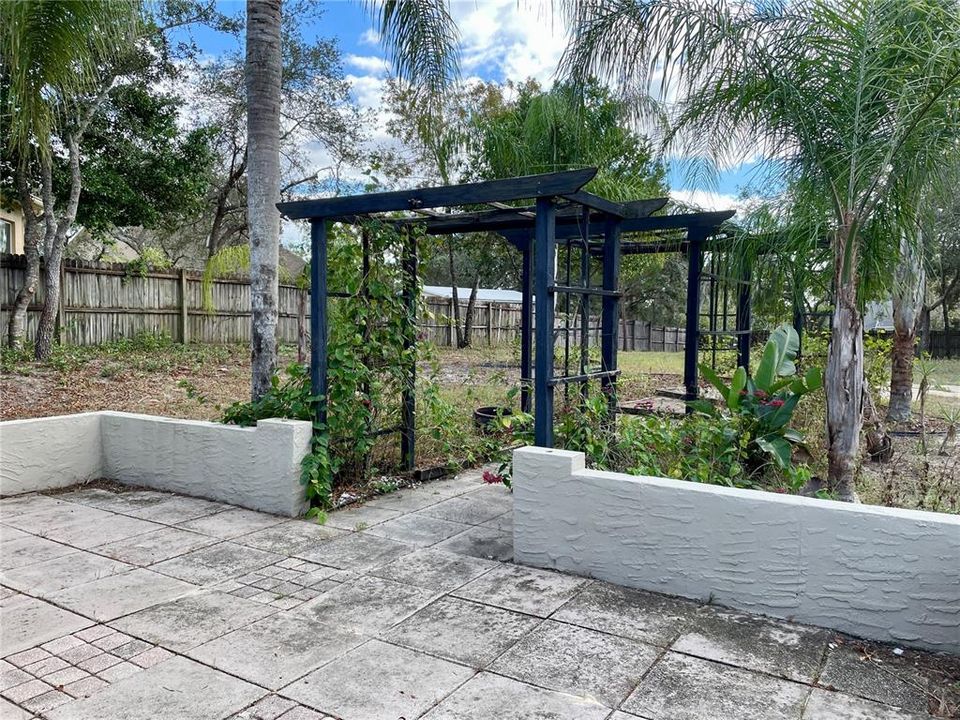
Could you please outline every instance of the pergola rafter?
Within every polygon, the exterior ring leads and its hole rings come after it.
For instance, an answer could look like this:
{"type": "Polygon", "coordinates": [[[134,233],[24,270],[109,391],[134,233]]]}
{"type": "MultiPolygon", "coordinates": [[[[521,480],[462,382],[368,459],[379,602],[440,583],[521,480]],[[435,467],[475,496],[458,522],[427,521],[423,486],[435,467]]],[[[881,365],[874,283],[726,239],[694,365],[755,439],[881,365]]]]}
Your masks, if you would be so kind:
{"type": "MultiPolygon", "coordinates": [[[[619,270],[621,255],[660,252],[685,252],[688,258],[687,331],[684,379],[687,398],[697,397],[697,352],[699,333],[700,280],[704,249],[734,211],[654,216],[670,201],[667,197],[616,203],[581,189],[596,175],[596,168],[448,186],[279,203],[278,208],[286,217],[311,221],[311,381],[314,395],[327,397],[327,298],[334,295],[327,292],[327,224],[333,222],[357,224],[373,218],[406,231],[402,261],[405,274],[404,296],[413,311],[416,304],[417,234],[448,235],[482,232],[499,233],[522,253],[521,370],[521,409],[534,412],[536,444],[548,447],[553,445],[553,400],[555,387],[579,382],[585,392],[587,382],[598,378],[611,399],[611,411],[615,411],[619,305],[619,270]],[[580,373],[557,376],[554,369],[556,297],[581,297],[580,313],[589,318],[589,297],[601,298],[601,367],[597,370],[586,369],[586,324],[582,324],[580,373]],[[567,246],[566,281],[556,282],[557,247],[567,246]],[[580,285],[571,284],[570,248],[580,249],[580,285]],[[665,232],[672,236],[661,241],[622,241],[632,233],[654,234],[665,232]],[[602,262],[602,281],[599,287],[591,285],[590,258],[602,262]]],[[[403,462],[412,470],[415,457],[415,365],[411,364],[404,393],[401,434],[403,462]]],[[[326,422],[326,402],[317,403],[317,421],[326,422]]],[[[747,293],[745,317],[749,317],[749,297],[747,293]]],[[[569,352],[569,325],[564,350],[569,352]]],[[[742,351],[749,354],[749,336],[742,351]]]]}

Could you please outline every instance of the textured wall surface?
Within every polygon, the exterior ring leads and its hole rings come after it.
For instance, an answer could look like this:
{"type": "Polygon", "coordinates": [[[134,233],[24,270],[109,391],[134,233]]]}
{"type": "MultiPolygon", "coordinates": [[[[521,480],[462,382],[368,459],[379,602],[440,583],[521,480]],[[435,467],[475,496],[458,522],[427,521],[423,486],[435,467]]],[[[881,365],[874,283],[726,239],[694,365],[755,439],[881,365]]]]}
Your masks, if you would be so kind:
{"type": "Polygon", "coordinates": [[[0,423],[0,461],[4,495],[60,487],[99,477],[231,503],[238,506],[291,516],[300,515],[306,508],[304,489],[299,480],[301,459],[309,452],[311,427],[309,422],[272,419],[261,421],[252,429],[214,423],[114,412],[96,413],[0,423]]]}
{"type": "Polygon", "coordinates": [[[582,453],[526,447],[514,452],[514,556],[519,563],[571,572],[638,588],[715,602],[742,610],[823,626],[882,641],[960,652],[960,516],[851,504],[657,478],[585,470],[582,453]]]}
{"type": "Polygon", "coordinates": [[[64,487],[98,476],[102,463],[99,413],[83,413],[71,415],[0,422],[0,495],[14,495],[26,492],[64,487]]]}

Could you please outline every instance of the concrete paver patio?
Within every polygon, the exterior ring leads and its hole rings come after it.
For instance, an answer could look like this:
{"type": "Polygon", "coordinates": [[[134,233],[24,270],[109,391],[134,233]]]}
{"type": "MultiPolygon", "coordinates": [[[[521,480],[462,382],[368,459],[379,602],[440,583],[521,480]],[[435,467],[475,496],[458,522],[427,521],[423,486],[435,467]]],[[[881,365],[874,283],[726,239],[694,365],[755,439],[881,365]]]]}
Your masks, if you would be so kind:
{"type": "Polygon", "coordinates": [[[957,659],[872,646],[819,629],[768,620],[671,597],[633,591],[596,581],[511,564],[511,496],[501,487],[484,485],[476,472],[388,495],[332,515],[325,526],[165,493],[84,488],[53,495],[31,495],[0,499],[0,719],[45,718],[52,720],[301,720],[494,719],[617,720],[917,720],[947,709],[949,680],[936,667],[958,667],[957,659]]]}

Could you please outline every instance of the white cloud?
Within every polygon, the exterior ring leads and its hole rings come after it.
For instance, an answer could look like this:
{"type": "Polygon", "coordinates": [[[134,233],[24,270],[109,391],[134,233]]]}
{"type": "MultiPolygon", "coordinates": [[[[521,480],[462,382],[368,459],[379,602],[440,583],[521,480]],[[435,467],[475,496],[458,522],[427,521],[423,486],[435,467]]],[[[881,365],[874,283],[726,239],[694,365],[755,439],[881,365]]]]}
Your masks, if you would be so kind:
{"type": "Polygon", "coordinates": [[[381,34],[372,28],[369,28],[362,33],[360,37],[360,45],[379,45],[381,34]]]}
{"type": "Polygon", "coordinates": [[[352,54],[345,56],[345,61],[347,65],[354,67],[363,72],[376,75],[380,75],[388,72],[388,65],[386,61],[383,57],[373,56],[363,56],[352,54]]]}
{"type": "Polygon", "coordinates": [[[739,209],[745,207],[748,201],[733,195],[701,190],[682,190],[670,189],[670,197],[677,202],[705,211],[739,209]]]}

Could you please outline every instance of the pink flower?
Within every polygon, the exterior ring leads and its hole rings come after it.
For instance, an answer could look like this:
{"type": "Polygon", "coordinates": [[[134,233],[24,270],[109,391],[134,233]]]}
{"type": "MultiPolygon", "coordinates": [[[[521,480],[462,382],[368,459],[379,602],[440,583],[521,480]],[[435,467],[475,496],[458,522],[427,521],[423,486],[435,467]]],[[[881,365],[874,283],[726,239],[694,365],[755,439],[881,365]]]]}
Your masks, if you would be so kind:
{"type": "Polygon", "coordinates": [[[488,470],[484,470],[482,477],[483,481],[488,484],[499,484],[503,483],[503,477],[495,473],[488,470]]]}

